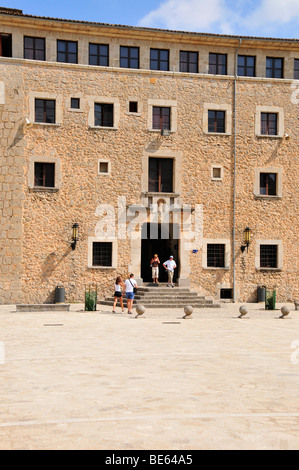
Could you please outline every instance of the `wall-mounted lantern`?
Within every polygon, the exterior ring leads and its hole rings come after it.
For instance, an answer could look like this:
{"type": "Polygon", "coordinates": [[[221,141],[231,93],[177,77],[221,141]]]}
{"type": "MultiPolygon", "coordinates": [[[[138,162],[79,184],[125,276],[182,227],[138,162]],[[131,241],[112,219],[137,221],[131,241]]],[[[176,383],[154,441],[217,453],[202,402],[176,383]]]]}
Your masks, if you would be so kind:
{"type": "Polygon", "coordinates": [[[242,253],[244,252],[246,247],[247,247],[247,251],[248,253],[248,248],[251,242],[251,229],[248,227],[246,227],[244,231],[244,241],[245,245],[242,245],[241,248],[242,253]]]}
{"type": "Polygon", "coordinates": [[[79,237],[78,238],[79,225],[78,223],[74,223],[72,227],[72,241],[71,246],[73,250],[75,250],[77,241],[78,241],[79,237]]]}

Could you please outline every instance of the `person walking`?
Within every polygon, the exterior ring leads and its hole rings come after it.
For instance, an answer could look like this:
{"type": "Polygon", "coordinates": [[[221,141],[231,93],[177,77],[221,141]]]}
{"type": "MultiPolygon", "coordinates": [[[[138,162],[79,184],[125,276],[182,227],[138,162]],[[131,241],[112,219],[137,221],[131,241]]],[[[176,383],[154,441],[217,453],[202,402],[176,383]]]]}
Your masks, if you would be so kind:
{"type": "Polygon", "coordinates": [[[117,302],[119,299],[122,310],[122,314],[124,312],[123,299],[124,290],[125,286],[120,276],[119,275],[116,279],[114,286],[114,301],[112,313],[116,313],[115,310],[117,302]]]}
{"type": "Polygon", "coordinates": [[[125,282],[126,297],[127,299],[128,314],[132,314],[132,309],[135,293],[135,289],[137,288],[137,284],[134,278],[134,274],[131,273],[129,277],[125,282]]]}
{"type": "Polygon", "coordinates": [[[159,284],[158,277],[159,279],[159,266],[160,262],[159,258],[157,254],[154,254],[154,256],[151,260],[152,273],[153,283],[155,283],[159,284]]]}
{"type": "Polygon", "coordinates": [[[171,255],[168,260],[163,263],[163,267],[166,269],[168,276],[168,282],[167,286],[171,286],[174,287],[173,278],[174,274],[174,270],[177,266],[175,261],[174,260],[172,255],[171,255]]]}

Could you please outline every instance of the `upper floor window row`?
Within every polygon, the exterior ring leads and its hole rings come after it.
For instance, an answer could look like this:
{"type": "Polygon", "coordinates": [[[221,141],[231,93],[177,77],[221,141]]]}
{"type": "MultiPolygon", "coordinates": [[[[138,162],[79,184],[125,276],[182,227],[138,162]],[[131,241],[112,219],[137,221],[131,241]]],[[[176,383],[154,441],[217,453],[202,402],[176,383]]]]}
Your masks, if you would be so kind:
{"type": "MultiPolygon", "coordinates": [[[[46,39],[41,37],[36,37],[24,36],[24,59],[46,60],[46,39]]],[[[56,58],[57,62],[78,64],[78,41],[63,40],[57,39],[57,45],[56,58]]],[[[140,69],[140,48],[136,46],[121,46],[119,50],[119,67],[140,69]]],[[[151,70],[170,71],[170,51],[167,49],[151,48],[149,52],[149,66],[151,70]]],[[[109,44],[89,43],[89,65],[102,66],[109,66],[109,44]]],[[[199,73],[199,53],[196,51],[189,51],[181,50],[179,54],[179,71],[189,73],[199,73]]],[[[211,52],[209,55],[208,74],[224,75],[228,75],[228,55],[224,53],[217,53],[211,52]]],[[[239,76],[256,77],[256,56],[239,54],[237,60],[237,70],[239,76]]],[[[267,78],[284,78],[284,57],[266,57],[265,74],[267,78]]],[[[12,57],[12,35],[8,34],[0,33],[0,56],[8,57],[12,57]]],[[[299,79],[299,58],[294,58],[293,79],[299,79]]]]}

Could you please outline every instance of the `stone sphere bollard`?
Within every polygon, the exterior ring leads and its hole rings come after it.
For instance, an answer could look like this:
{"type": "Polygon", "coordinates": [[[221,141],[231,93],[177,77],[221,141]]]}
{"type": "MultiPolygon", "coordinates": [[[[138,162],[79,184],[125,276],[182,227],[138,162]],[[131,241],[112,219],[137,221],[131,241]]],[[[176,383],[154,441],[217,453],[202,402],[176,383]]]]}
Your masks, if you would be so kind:
{"type": "Polygon", "coordinates": [[[239,314],[238,318],[243,318],[248,312],[248,310],[244,305],[239,308],[240,316],[239,314]]]}
{"type": "Polygon", "coordinates": [[[137,317],[140,316],[145,312],[145,307],[143,305],[139,304],[136,307],[136,312],[137,314],[135,318],[139,318],[137,317]]]}
{"type": "Polygon", "coordinates": [[[289,308],[287,306],[283,306],[282,308],[281,306],[281,311],[282,315],[278,318],[285,318],[290,312],[289,308]]]}
{"type": "Polygon", "coordinates": [[[190,318],[191,315],[193,311],[193,307],[191,306],[185,306],[184,309],[185,316],[182,318],[190,318]]]}

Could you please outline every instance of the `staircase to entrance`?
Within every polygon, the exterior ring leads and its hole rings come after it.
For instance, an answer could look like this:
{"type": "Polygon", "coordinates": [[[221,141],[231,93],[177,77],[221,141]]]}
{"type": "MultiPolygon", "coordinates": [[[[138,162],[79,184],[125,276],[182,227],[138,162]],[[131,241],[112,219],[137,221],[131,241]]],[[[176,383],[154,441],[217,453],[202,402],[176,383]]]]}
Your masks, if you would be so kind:
{"type": "MultiPolygon", "coordinates": [[[[163,284],[155,285],[151,283],[138,287],[138,292],[135,296],[133,307],[141,303],[144,307],[151,308],[185,308],[183,307],[189,305],[195,308],[220,308],[220,302],[215,302],[212,298],[199,295],[195,292],[193,292],[189,289],[184,287],[167,287],[167,284],[163,284]]],[[[114,297],[107,297],[105,300],[98,301],[98,304],[113,306],[114,297]]],[[[123,301],[126,307],[126,297],[123,301]]],[[[119,301],[116,305],[119,306],[119,301]]]]}

